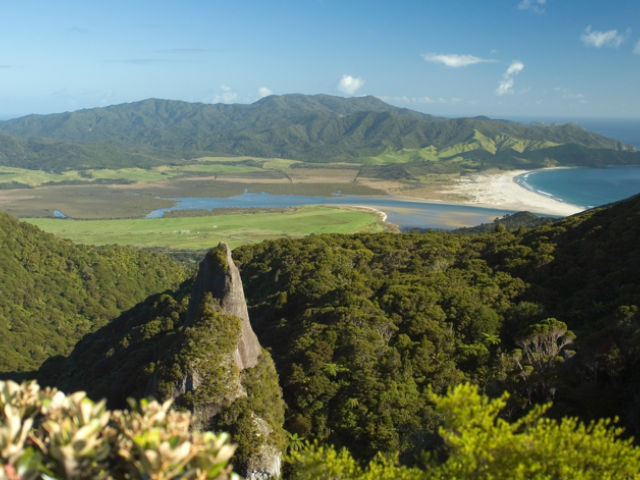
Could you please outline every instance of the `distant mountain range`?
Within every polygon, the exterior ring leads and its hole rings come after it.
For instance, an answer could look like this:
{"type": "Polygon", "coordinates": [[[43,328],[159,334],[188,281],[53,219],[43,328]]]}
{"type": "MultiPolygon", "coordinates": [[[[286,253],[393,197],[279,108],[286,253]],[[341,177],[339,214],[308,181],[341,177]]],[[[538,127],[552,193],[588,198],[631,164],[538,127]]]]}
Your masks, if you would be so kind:
{"type": "MultiPolygon", "coordinates": [[[[591,133],[576,124],[533,126],[483,117],[447,119],[389,105],[374,97],[343,98],[324,95],[295,95],[269,96],[251,105],[205,104],[153,99],[127,104],[48,115],[30,115],[0,123],[0,131],[16,136],[53,139],[58,142],[26,144],[32,151],[74,150],[91,157],[87,143],[101,159],[99,163],[106,167],[121,166],[127,157],[137,166],[157,164],[162,159],[187,159],[205,155],[279,157],[314,162],[346,162],[378,164],[449,160],[454,159],[478,164],[513,165],[534,168],[546,165],[601,165],[603,152],[617,151],[610,161],[607,157],[604,164],[640,164],[640,156],[632,145],[591,133]]],[[[3,149],[11,141],[3,136],[0,140],[3,149]]],[[[77,162],[69,162],[69,169],[77,169],[77,162]]],[[[0,162],[6,165],[7,159],[0,157],[0,162]]],[[[31,169],[33,162],[24,162],[31,169]]],[[[40,167],[47,169],[52,167],[48,164],[40,167]]]]}

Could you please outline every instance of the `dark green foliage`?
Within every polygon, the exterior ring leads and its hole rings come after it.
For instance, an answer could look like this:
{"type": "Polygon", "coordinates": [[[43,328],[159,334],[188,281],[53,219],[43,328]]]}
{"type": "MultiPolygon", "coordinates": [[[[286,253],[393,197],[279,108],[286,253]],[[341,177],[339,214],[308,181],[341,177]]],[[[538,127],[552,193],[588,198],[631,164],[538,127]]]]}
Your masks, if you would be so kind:
{"type": "MultiPolygon", "coordinates": [[[[99,168],[149,168],[154,166],[165,165],[171,161],[159,156],[131,152],[117,146],[104,143],[76,144],[43,138],[26,138],[0,133],[0,166],[14,167],[35,170],[43,170],[56,173],[71,170],[99,168]]],[[[101,181],[100,183],[117,183],[101,181]]]]}
{"type": "MultiPolygon", "coordinates": [[[[292,435],[348,448],[357,459],[371,459],[378,452],[400,456],[401,463],[414,463],[422,450],[438,447],[437,428],[443,418],[433,409],[429,389],[440,394],[463,382],[472,382],[496,397],[507,389],[512,395],[502,417],[520,419],[533,404],[555,400],[550,417],[576,416],[584,420],[619,416],[629,435],[640,435],[640,200],[639,195],[606,208],[592,210],[530,230],[499,228],[487,234],[462,236],[440,231],[422,234],[324,235],[295,240],[287,239],[244,246],[233,252],[243,278],[253,327],[262,345],[272,352],[287,406],[285,426],[292,435]]],[[[137,378],[145,386],[163,353],[172,354],[172,344],[187,352],[188,336],[181,328],[186,309],[188,284],[168,298],[157,298],[135,308],[79,344],[71,358],[53,358],[42,367],[41,374],[100,384],[100,365],[107,365],[109,383],[118,375],[137,378]],[[174,318],[172,327],[163,327],[163,318],[174,318]]],[[[222,411],[217,426],[234,431],[241,445],[251,449],[251,411],[277,425],[283,410],[250,397],[222,411]]],[[[210,326],[189,337],[197,348],[180,362],[172,381],[188,372],[182,367],[205,351],[227,348],[224,339],[202,339],[214,327],[230,336],[223,317],[212,314],[210,326]]],[[[277,389],[271,363],[263,355],[260,365],[237,376],[244,389],[270,398],[277,389]],[[254,382],[266,390],[252,390],[254,382]]],[[[143,393],[132,381],[120,395],[143,393]]],[[[183,406],[195,404],[192,397],[179,399],[183,406]]]]}
{"type": "Polygon", "coordinates": [[[410,119],[431,120],[444,120],[417,112],[388,105],[374,97],[363,97],[347,99],[322,95],[311,96],[301,95],[270,96],[251,105],[206,104],[154,99],[150,99],[139,102],[53,115],[32,115],[0,123],[0,130],[15,135],[53,138],[70,142],[85,143],[109,140],[117,142],[158,146],[162,145],[173,150],[204,150],[200,143],[205,136],[241,130],[243,126],[254,125],[254,130],[263,131],[275,125],[281,127],[290,123],[300,123],[315,118],[336,118],[361,112],[395,112],[410,119]]]}
{"type": "MultiPolygon", "coordinates": [[[[630,432],[637,436],[640,432],[640,418],[637,414],[640,402],[637,392],[640,387],[640,318],[638,311],[640,300],[640,195],[605,208],[595,209],[534,230],[524,236],[519,243],[496,249],[497,260],[508,270],[532,284],[524,299],[544,306],[546,313],[564,322],[577,336],[573,349],[577,352],[559,368],[553,410],[556,415],[576,414],[585,419],[620,416],[630,432]]],[[[517,317],[505,325],[507,338],[515,338],[517,331],[533,323],[517,317]]]]}
{"type": "Polygon", "coordinates": [[[464,380],[484,381],[489,368],[491,346],[485,344],[485,335],[497,335],[514,296],[524,291],[524,283],[504,273],[495,272],[478,256],[474,242],[462,237],[441,232],[427,235],[393,235],[319,236],[302,240],[269,242],[242,247],[234,252],[248,295],[252,323],[262,344],[272,349],[288,408],[286,429],[303,437],[346,446],[359,457],[371,458],[378,451],[404,453],[407,460],[429,443],[438,419],[434,417],[426,397],[428,384],[440,392],[464,380]]]}
{"type": "Polygon", "coordinates": [[[429,383],[438,393],[463,380],[471,380],[498,394],[506,388],[514,394],[508,414],[518,418],[531,403],[555,400],[551,416],[577,415],[586,420],[620,415],[630,434],[640,434],[639,364],[640,352],[640,196],[603,209],[594,210],[528,231],[525,227],[509,232],[504,228],[488,234],[462,237],[437,231],[421,235],[388,235],[324,236],[294,241],[286,240],[242,247],[235,252],[242,273],[255,329],[262,343],[272,349],[288,406],[287,429],[302,436],[347,446],[356,456],[370,458],[377,450],[404,452],[403,458],[431,443],[429,433],[437,421],[423,395],[429,383]],[[551,323],[577,335],[571,351],[558,340],[556,351],[544,342],[532,348],[532,340],[551,323]],[[519,346],[532,351],[510,353],[519,346]]]}
{"type": "Polygon", "coordinates": [[[8,182],[0,183],[0,190],[22,189],[26,189],[31,188],[30,186],[19,182],[11,181],[13,182],[8,182]]]}
{"type": "Polygon", "coordinates": [[[150,295],[173,287],[184,279],[186,270],[170,258],[137,249],[112,246],[98,247],[75,245],[70,241],[60,239],[0,212],[0,371],[5,378],[36,369],[48,358],[68,354],[78,340],[88,333],[94,331],[150,295]]]}
{"type": "Polygon", "coordinates": [[[40,371],[41,378],[54,371],[49,381],[68,391],[83,389],[92,398],[106,398],[110,407],[126,407],[128,397],[142,398],[154,392],[160,400],[175,398],[175,408],[193,411],[194,429],[221,430],[231,433],[238,446],[235,465],[244,465],[249,457],[256,454],[265,437],[269,435],[269,444],[277,450],[284,450],[285,438],[282,426],[284,419],[284,405],[276,371],[269,352],[263,351],[257,366],[240,372],[234,364],[232,355],[237,346],[241,333],[241,319],[220,313],[217,303],[210,293],[206,294],[191,325],[185,329],[184,325],[193,280],[188,280],[175,292],[151,297],[79,342],[69,358],[58,358],[46,364],[40,371]],[[219,412],[210,423],[211,409],[219,412]]]}
{"type": "Polygon", "coordinates": [[[40,383],[54,384],[66,391],[85,390],[90,397],[95,399],[106,398],[111,408],[126,408],[126,397],[142,398],[146,395],[148,383],[154,375],[159,357],[167,352],[177,338],[185,319],[192,284],[192,280],[184,282],[176,291],[151,296],[95,332],[85,336],[75,347],[68,359],[59,359],[57,363],[61,365],[62,373],[57,378],[46,375],[47,361],[40,370],[38,379],[40,383]]]}
{"type": "Polygon", "coordinates": [[[229,269],[229,265],[227,259],[226,253],[223,249],[219,248],[214,248],[207,251],[206,258],[210,267],[211,272],[214,274],[226,274],[229,269]]]}
{"type": "Polygon", "coordinates": [[[282,427],[285,415],[285,405],[282,399],[281,389],[278,383],[278,376],[270,354],[264,349],[257,366],[241,372],[240,377],[241,383],[248,395],[239,398],[228,407],[224,409],[216,416],[215,423],[216,430],[230,433],[238,448],[234,457],[237,463],[241,465],[245,464],[251,455],[257,452],[261,443],[260,439],[265,435],[256,421],[254,415],[265,421],[271,431],[270,437],[272,446],[281,452],[285,448],[285,436],[282,427]]]}
{"type": "MultiPolygon", "coordinates": [[[[439,149],[474,141],[476,133],[492,138],[550,142],[564,145],[521,154],[507,147],[495,156],[484,150],[465,153],[461,156],[489,165],[511,166],[524,164],[528,168],[557,164],[568,165],[600,165],[605,158],[612,164],[640,164],[640,155],[622,150],[632,150],[632,146],[591,133],[574,124],[555,126],[528,126],[523,124],[474,118],[445,119],[391,106],[373,97],[364,97],[347,99],[327,96],[284,95],[268,97],[250,105],[211,105],[152,99],[134,103],[45,116],[33,115],[0,123],[0,130],[14,135],[48,137],[63,141],[90,144],[95,148],[106,149],[105,145],[94,142],[107,142],[111,145],[123,146],[141,156],[173,158],[190,158],[207,154],[289,158],[313,162],[358,162],[358,158],[409,149],[417,149],[433,146],[439,149]],[[592,155],[590,149],[601,149],[592,155]],[[618,151],[612,156],[610,150],[618,151]]],[[[455,165],[446,167],[435,167],[434,174],[442,168],[446,171],[458,171],[460,167],[455,165]]]]}
{"type": "Polygon", "coordinates": [[[195,404],[212,403],[218,405],[223,404],[226,397],[235,395],[235,378],[238,372],[232,360],[232,353],[236,348],[241,335],[241,319],[220,313],[216,308],[211,294],[207,293],[200,305],[193,324],[185,329],[167,353],[158,358],[160,365],[157,377],[158,386],[157,390],[159,398],[164,400],[173,397],[177,382],[188,376],[198,376],[203,381],[194,392],[189,390],[177,398],[177,404],[190,408],[195,404]]]}
{"type": "Polygon", "coordinates": [[[180,263],[190,271],[194,273],[197,272],[198,266],[202,259],[206,254],[208,250],[188,250],[174,249],[166,247],[147,247],[145,250],[166,255],[180,263]]]}
{"type": "Polygon", "coordinates": [[[523,227],[530,229],[549,224],[558,219],[555,217],[538,216],[530,212],[522,211],[496,219],[491,223],[480,224],[474,227],[465,227],[452,230],[451,233],[470,235],[475,234],[490,233],[501,229],[501,224],[507,230],[514,230],[523,227]]]}

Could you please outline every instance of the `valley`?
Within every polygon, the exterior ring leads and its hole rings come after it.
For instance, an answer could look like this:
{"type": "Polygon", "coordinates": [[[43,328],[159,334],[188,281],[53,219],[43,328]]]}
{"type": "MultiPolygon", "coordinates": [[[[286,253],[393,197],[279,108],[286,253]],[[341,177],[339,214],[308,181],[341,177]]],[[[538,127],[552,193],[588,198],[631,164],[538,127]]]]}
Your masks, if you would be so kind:
{"type": "MultiPolygon", "coordinates": [[[[80,222],[86,220],[144,219],[151,211],[173,207],[180,198],[227,198],[249,193],[310,196],[393,196],[400,202],[415,202],[386,212],[396,223],[409,211],[419,212],[430,202],[441,216],[441,205],[451,205],[451,220],[443,218],[434,223],[410,220],[410,226],[444,228],[473,226],[485,220],[480,209],[477,215],[460,214],[459,205],[495,209],[495,217],[521,210],[550,215],[568,216],[581,210],[522,189],[509,180],[519,171],[558,166],[640,165],[640,155],[631,145],[591,133],[574,124],[530,126],[483,117],[448,119],[397,108],[371,97],[345,99],[323,95],[287,95],[269,97],[250,105],[211,105],[151,99],[140,102],[56,115],[32,116],[0,122],[0,209],[20,218],[55,218],[54,209],[79,222],[67,230],[56,223],[40,223],[55,232],[65,231],[73,239],[102,244],[108,241],[105,235],[94,235],[94,225],[80,222]]],[[[169,247],[181,242],[162,233],[165,227],[131,221],[128,227],[110,232],[111,241],[143,246],[165,241],[169,247]]],[[[275,222],[282,235],[303,236],[295,215],[286,217],[291,225],[275,222]]],[[[272,238],[273,232],[246,236],[246,242],[260,238],[272,238]]],[[[186,242],[200,249],[207,236],[186,242]]],[[[356,222],[348,231],[354,233],[362,226],[356,222]]],[[[347,233],[344,228],[336,226],[332,233],[347,233]]],[[[245,238],[236,232],[230,235],[245,238]]]]}

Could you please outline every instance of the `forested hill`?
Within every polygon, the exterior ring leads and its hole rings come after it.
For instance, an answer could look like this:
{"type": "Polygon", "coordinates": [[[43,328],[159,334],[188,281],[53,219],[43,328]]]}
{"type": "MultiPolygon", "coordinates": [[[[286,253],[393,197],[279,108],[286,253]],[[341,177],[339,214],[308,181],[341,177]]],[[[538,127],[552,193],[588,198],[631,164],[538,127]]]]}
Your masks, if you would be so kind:
{"type": "MultiPolygon", "coordinates": [[[[287,406],[286,429],[299,437],[346,447],[358,458],[372,458],[377,451],[400,455],[400,461],[411,465],[422,451],[438,447],[436,433],[442,419],[432,410],[428,392],[444,393],[450,387],[469,380],[494,396],[508,390],[512,397],[505,414],[510,421],[518,419],[535,404],[555,401],[551,416],[574,415],[586,420],[618,416],[631,435],[640,435],[640,362],[640,196],[607,207],[591,211],[531,230],[498,228],[496,232],[479,235],[456,235],[452,233],[327,235],[264,242],[235,249],[234,256],[242,274],[252,325],[262,345],[272,352],[287,406]]],[[[50,370],[41,371],[40,378],[54,382],[66,378],[64,385],[90,392],[108,392],[112,402],[123,402],[127,395],[142,396],[166,345],[182,332],[191,288],[189,284],[159,299],[152,298],[83,340],[68,358],[49,362],[50,370]],[[114,378],[129,387],[112,393],[114,378]]]]}
{"type": "Polygon", "coordinates": [[[71,170],[79,170],[97,168],[148,168],[165,164],[176,161],[156,155],[128,151],[117,146],[102,142],[86,144],[79,144],[44,138],[22,137],[0,133],[0,166],[14,167],[35,170],[44,170],[50,172],[61,172],[71,170]]]}
{"type": "Polygon", "coordinates": [[[310,96],[294,94],[290,95],[266,97],[251,105],[239,104],[207,104],[157,99],[152,99],[126,104],[48,115],[30,115],[0,123],[0,130],[20,136],[48,137],[71,142],[82,143],[110,140],[139,144],[162,145],[178,149],[193,148],[183,144],[187,136],[198,137],[204,144],[207,140],[201,138],[226,132],[242,130],[253,131],[277,126],[281,127],[307,120],[311,117],[336,118],[366,112],[392,112],[411,119],[428,121],[444,119],[389,105],[373,97],[342,98],[325,95],[310,96]]]}
{"type": "Polygon", "coordinates": [[[151,295],[174,288],[187,277],[185,269],[178,263],[163,255],[149,253],[138,249],[112,246],[96,247],[77,245],[44,232],[34,226],[19,221],[0,211],[0,376],[12,372],[24,372],[38,368],[43,361],[50,357],[68,354],[82,336],[98,328],[151,295]]]}
{"type": "MultiPolygon", "coordinates": [[[[507,155],[507,164],[524,153],[524,164],[529,153],[563,145],[621,151],[632,156],[623,158],[622,163],[640,162],[640,156],[629,153],[633,146],[591,133],[576,125],[528,126],[523,124],[478,118],[445,119],[391,106],[373,97],[345,98],[326,96],[285,95],[268,97],[250,105],[200,104],[154,99],[133,103],[53,115],[32,115],[0,123],[0,130],[13,135],[50,138],[75,143],[108,142],[123,145],[135,145],[140,149],[154,147],[189,157],[207,154],[288,158],[313,162],[360,161],[364,158],[409,150],[423,151],[421,159],[446,159],[467,152],[507,155]]],[[[555,160],[562,165],[567,152],[560,152],[555,160]]],[[[589,164],[587,157],[579,164],[589,164]]]]}

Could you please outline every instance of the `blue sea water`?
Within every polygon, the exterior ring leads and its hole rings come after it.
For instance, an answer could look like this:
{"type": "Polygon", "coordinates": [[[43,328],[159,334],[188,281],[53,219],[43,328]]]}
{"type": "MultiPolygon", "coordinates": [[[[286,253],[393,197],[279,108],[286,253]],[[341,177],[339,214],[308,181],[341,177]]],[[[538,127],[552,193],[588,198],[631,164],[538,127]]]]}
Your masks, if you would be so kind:
{"type": "Polygon", "coordinates": [[[535,171],[523,174],[515,178],[516,183],[537,193],[557,200],[584,208],[592,208],[627,198],[640,193],[640,166],[627,166],[625,167],[553,169],[535,171]]]}

